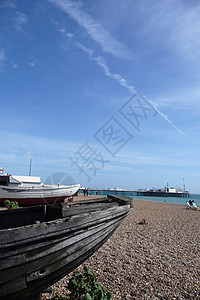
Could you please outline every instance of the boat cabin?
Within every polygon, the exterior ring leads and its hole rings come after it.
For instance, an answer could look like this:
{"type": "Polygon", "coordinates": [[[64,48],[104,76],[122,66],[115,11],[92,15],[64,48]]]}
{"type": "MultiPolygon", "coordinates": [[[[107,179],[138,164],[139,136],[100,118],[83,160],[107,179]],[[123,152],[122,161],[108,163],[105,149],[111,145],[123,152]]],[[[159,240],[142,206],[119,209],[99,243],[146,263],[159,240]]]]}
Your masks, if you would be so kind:
{"type": "Polygon", "coordinates": [[[17,185],[21,184],[25,187],[39,186],[41,184],[41,180],[40,177],[30,176],[26,176],[12,175],[10,179],[10,185],[14,186],[17,185]]]}
{"type": "Polygon", "coordinates": [[[8,186],[10,181],[10,176],[7,176],[3,175],[5,176],[0,176],[0,186],[8,186]]]}
{"type": "Polygon", "coordinates": [[[0,175],[0,186],[13,186],[13,187],[17,186],[22,185],[26,187],[39,186],[41,184],[41,180],[40,177],[28,176],[15,176],[17,175],[10,176],[10,174],[0,175]]]}

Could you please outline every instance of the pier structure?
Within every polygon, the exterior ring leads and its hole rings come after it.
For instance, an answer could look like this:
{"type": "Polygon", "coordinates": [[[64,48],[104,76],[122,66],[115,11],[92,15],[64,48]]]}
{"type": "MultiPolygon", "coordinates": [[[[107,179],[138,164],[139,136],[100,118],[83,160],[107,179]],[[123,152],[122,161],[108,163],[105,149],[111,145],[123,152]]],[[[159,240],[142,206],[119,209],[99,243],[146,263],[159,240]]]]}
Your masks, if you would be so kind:
{"type": "Polygon", "coordinates": [[[137,196],[148,196],[165,197],[190,197],[190,193],[189,192],[185,190],[184,177],[183,180],[183,189],[171,187],[172,188],[169,188],[169,184],[167,182],[167,186],[164,188],[158,189],[154,188],[150,189],[145,189],[137,190],[136,192],[137,196]]]}
{"type": "MultiPolygon", "coordinates": [[[[167,187],[162,189],[147,189],[131,190],[115,188],[111,189],[102,189],[98,188],[94,189],[89,189],[89,192],[95,195],[117,194],[127,194],[125,195],[131,194],[131,196],[145,196],[164,197],[190,197],[190,193],[184,189],[183,190],[175,188],[168,188],[168,184],[167,187]]],[[[81,188],[78,190],[83,192],[84,188],[81,188]]]]}
{"type": "Polygon", "coordinates": [[[138,190],[137,192],[136,190],[136,195],[139,196],[147,196],[164,197],[189,197],[190,195],[188,191],[176,192],[159,191],[158,190],[154,191],[148,190],[138,190]]]}

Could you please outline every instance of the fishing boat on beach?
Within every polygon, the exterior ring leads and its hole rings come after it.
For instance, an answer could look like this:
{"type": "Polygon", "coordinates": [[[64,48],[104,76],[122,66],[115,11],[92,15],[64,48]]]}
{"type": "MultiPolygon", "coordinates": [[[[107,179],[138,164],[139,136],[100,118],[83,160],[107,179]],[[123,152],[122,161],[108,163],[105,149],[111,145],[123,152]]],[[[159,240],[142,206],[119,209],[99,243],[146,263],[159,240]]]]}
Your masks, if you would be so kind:
{"type": "Polygon", "coordinates": [[[40,293],[55,282],[59,280],[72,271],[92,255],[113,233],[133,208],[132,199],[133,198],[109,195],[105,198],[69,203],[63,203],[51,204],[20,208],[12,210],[4,210],[0,211],[0,300],[26,299],[33,300],[38,299],[40,293]]]}
{"type": "Polygon", "coordinates": [[[46,184],[41,183],[40,177],[28,176],[12,176],[9,174],[0,175],[0,203],[4,202],[5,200],[16,201],[21,205],[36,205],[48,203],[58,202],[62,201],[68,197],[73,196],[77,192],[80,187],[80,184],[70,185],[62,185],[58,184],[54,185],[46,184]]]}

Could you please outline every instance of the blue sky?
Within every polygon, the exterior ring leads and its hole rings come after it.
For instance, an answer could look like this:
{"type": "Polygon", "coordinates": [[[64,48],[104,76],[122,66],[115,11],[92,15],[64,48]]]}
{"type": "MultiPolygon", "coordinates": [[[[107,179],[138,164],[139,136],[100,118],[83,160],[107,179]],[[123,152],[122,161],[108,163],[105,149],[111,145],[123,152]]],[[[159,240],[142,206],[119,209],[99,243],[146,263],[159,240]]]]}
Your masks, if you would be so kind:
{"type": "Polygon", "coordinates": [[[17,175],[28,175],[30,157],[32,157],[32,175],[41,176],[42,180],[55,173],[67,174],[83,186],[106,188],[120,187],[130,189],[164,187],[168,181],[170,186],[182,187],[184,182],[191,193],[200,193],[200,162],[199,157],[200,141],[199,137],[200,123],[200,90],[199,86],[200,72],[200,5],[199,1],[169,0],[165,1],[145,0],[136,1],[126,0],[79,1],[61,0],[26,1],[0,0],[0,95],[1,99],[0,158],[0,166],[4,166],[5,171],[17,175]]]}

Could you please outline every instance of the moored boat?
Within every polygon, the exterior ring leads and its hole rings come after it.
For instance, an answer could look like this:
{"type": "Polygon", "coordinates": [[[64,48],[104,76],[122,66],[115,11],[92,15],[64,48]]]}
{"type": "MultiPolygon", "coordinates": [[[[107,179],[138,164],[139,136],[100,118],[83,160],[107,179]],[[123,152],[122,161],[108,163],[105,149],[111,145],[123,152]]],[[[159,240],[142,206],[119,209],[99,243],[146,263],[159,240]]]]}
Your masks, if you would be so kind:
{"type": "Polygon", "coordinates": [[[21,208],[14,210],[0,211],[0,299],[4,300],[23,299],[36,299],[43,290],[69,273],[93,254],[112,234],[130,212],[133,206],[131,197],[118,197],[109,195],[104,198],[72,203],[58,203],[54,205],[44,205],[32,207],[21,208]]]}
{"type": "Polygon", "coordinates": [[[0,176],[0,203],[4,202],[5,200],[16,201],[21,205],[33,205],[49,203],[57,202],[62,201],[66,198],[74,195],[78,190],[80,186],[79,184],[71,185],[49,185],[41,183],[40,177],[25,176],[17,176],[13,177],[9,174],[0,176]],[[24,179],[24,181],[21,180],[24,179]]]}

